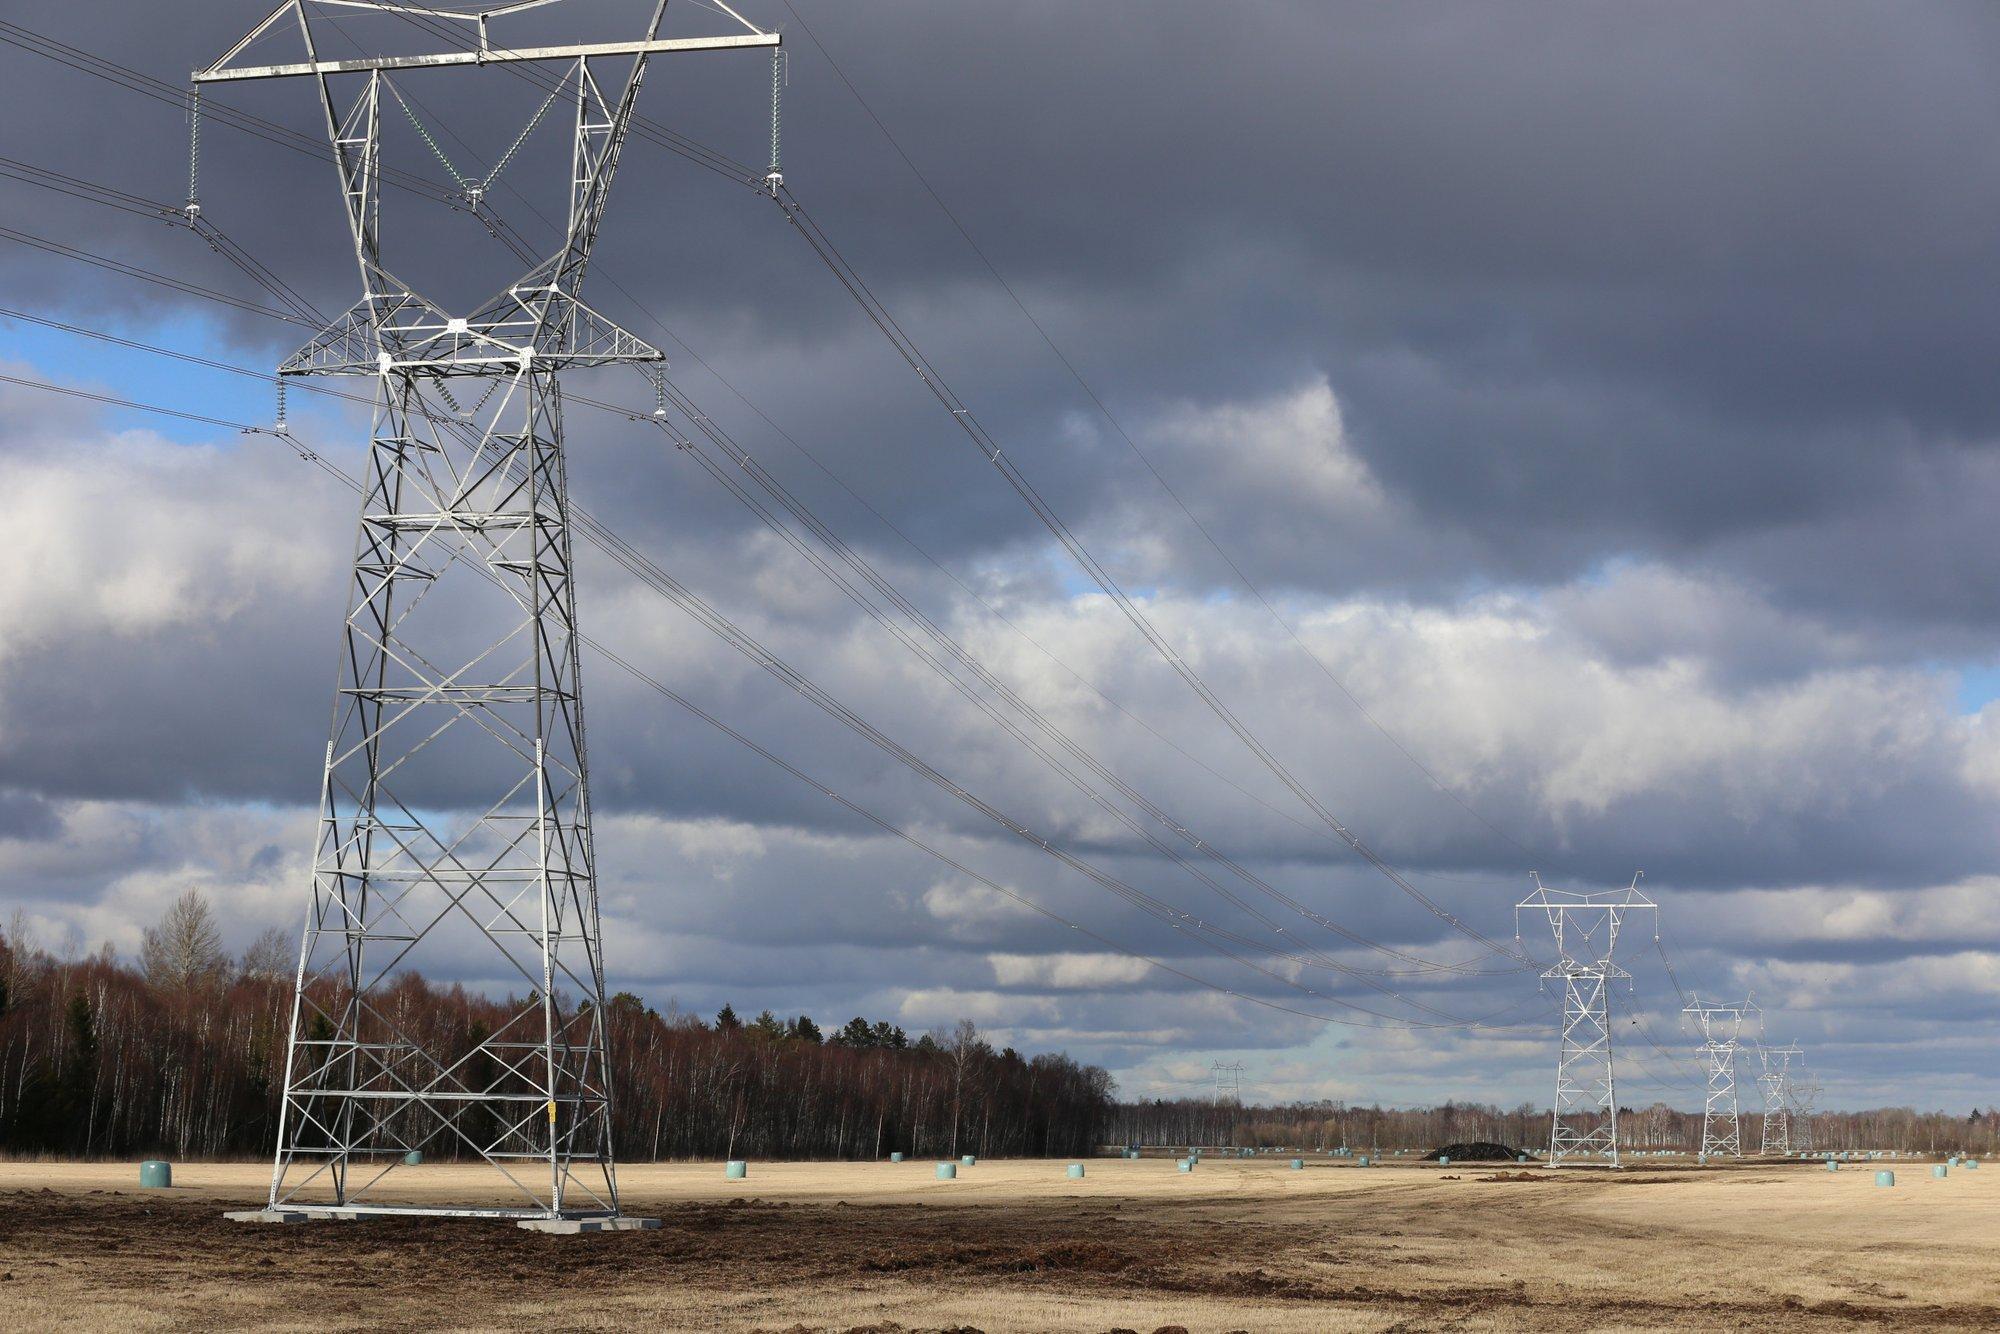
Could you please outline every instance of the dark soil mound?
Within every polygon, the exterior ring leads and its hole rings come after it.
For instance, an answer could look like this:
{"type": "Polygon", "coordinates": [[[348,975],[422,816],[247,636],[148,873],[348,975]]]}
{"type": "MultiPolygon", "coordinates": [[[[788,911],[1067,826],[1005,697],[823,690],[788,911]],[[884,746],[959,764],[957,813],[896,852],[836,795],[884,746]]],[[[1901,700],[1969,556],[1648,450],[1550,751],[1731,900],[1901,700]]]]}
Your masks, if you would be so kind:
{"type": "Polygon", "coordinates": [[[1453,1163],[1489,1161],[1514,1161],[1521,1151],[1500,1144],[1488,1142],[1471,1142],[1450,1144],[1433,1150],[1425,1156],[1426,1160],[1438,1160],[1446,1157],[1453,1163]]]}

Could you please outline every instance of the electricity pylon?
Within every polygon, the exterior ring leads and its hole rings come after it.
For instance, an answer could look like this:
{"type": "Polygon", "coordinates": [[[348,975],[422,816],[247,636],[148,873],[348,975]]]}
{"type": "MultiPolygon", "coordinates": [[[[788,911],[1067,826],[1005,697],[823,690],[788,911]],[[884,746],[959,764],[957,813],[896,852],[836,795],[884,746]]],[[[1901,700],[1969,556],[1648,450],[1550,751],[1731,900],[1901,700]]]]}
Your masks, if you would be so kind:
{"type": "Polygon", "coordinates": [[[643,0],[651,18],[638,40],[507,47],[492,43],[493,21],[563,24],[562,0],[515,0],[445,11],[393,0],[286,0],[194,82],[301,78],[317,91],[362,289],[361,299],[281,366],[279,374],[363,377],[373,385],[373,422],[286,1059],[269,1208],[253,1216],[269,1221],[407,1213],[498,1216],[556,1230],[638,1224],[619,1216],[596,873],[589,800],[559,376],[566,369],[662,361],[662,353],[586,305],[579,293],[649,60],[656,54],[780,45],[720,3],[744,30],[721,36],[663,37],[667,0],[643,0]],[[384,109],[393,98],[437,157],[444,151],[393,80],[437,67],[520,64],[553,68],[530,85],[549,95],[483,182],[460,181],[473,212],[494,176],[558,102],[570,114],[564,236],[546,258],[464,317],[448,313],[386,267],[380,239],[384,109]],[[397,973],[422,966],[508,993],[504,1018],[489,1030],[408,1004],[397,973]],[[463,23],[463,50],[324,59],[356,14],[405,19],[402,35],[463,23]],[[485,1162],[497,1173],[473,1198],[410,1199],[406,1174],[427,1154],[485,1162]],[[279,63],[244,63],[280,41],[303,57],[279,63]]]}
{"type": "Polygon", "coordinates": [[[1791,1148],[1801,1154],[1816,1149],[1816,1116],[1818,1099],[1824,1087],[1816,1077],[1805,1077],[1791,1080],[1790,1087],[1791,1148]]]}
{"type": "Polygon", "coordinates": [[[1654,910],[1656,905],[1637,890],[1638,876],[1626,890],[1590,893],[1551,890],[1536,877],[1536,892],[1516,905],[1517,937],[1520,911],[1529,910],[1545,913],[1555,941],[1558,959],[1541,976],[1563,981],[1564,1003],[1548,1162],[1554,1167],[1574,1158],[1601,1157],[1613,1167],[1619,1166],[1618,1117],[1608,999],[1609,982],[1631,976],[1613,962],[1622,920],[1628,913],[1654,910]]]}
{"type": "Polygon", "coordinates": [[[1793,1058],[1802,1055],[1802,1050],[1794,1044],[1783,1047],[1771,1047],[1760,1043],[1755,1046],[1760,1066],[1758,1080],[1764,1106],[1760,1154],[1789,1154],[1793,1149],[1791,1133],[1791,1093],[1790,1066],[1793,1058]]]}
{"type": "Polygon", "coordinates": [[[1215,1098],[1218,1103],[1228,1101],[1240,1103],[1241,1079],[1243,1068],[1240,1062],[1225,1065],[1219,1061],[1212,1062],[1211,1070],[1215,1085],[1215,1098]]]}
{"type": "Polygon", "coordinates": [[[1701,1155],[1741,1157],[1740,1120],[1734,1068],[1742,1022],[1752,1003],[1725,1004],[1700,1002],[1698,995],[1691,998],[1682,1013],[1693,1016],[1703,1039],[1700,1049],[1707,1078],[1707,1089],[1700,1148],[1701,1155]]]}

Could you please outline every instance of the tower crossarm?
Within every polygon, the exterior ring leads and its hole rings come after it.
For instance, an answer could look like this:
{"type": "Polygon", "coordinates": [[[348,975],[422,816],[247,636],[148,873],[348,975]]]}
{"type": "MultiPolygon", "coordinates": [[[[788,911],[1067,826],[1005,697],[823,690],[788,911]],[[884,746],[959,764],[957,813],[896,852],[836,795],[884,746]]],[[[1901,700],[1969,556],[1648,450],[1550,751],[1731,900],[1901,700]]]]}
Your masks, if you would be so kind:
{"type": "Polygon", "coordinates": [[[555,46],[493,51],[455,51],[413,56],[299,62],[273,65],[205,69],[192,74],[195,82],[202,83],[519,62],[565,60],[587,57],[730,50],[778,46],[782,40],[778,34],[751,34],[555,46]]]}

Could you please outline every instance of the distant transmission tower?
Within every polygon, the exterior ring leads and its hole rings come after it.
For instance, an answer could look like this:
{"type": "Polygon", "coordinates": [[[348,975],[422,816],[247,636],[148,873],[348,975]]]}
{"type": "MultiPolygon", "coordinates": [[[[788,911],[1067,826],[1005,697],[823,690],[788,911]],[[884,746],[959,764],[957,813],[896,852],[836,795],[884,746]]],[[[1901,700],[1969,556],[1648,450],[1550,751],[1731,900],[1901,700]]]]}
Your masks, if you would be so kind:
{"type": "Polygon", "coordinates": [[[1738,1004],[1703,1003],[1695,995],[1684,1008],[1683,1013],[1693,1016],[1703,1039],[1700,1050],[1707,1077],[1707,1089],[1700,1148],[1701,1155],[1741,1157],[1739,1109],[1735,1078],[1735,1063],[1741,1027],[1746,1011],[1751,1008],[1749,1000],[1738,1004]]]}
{"type": "Polygon", "coordinates": [[[1823,1091],[1823,1086],[1816,1077],[1807,1077],[1792,1080],[1790,1085],[1791,1149],[1804,1154],[1819,1147],[1816,1138],[1816,1116],[1819,1096],[1823,1091]]]}
{"type": "Polygon", "coordinates": [[[1219,1061],[1212,1062],[1211,1069],[1215,1085],[1215,1097],[1218,1104],[1226,1101],[1240,1103],[1242,1065],[1238,1063],[1224,1064],[1219,1061]]]}
{"type": "Polygon", "coordinates": [[[1770,1047],[1760,1043],[1756,1047],[1760,1068],[1758,1079],[1764,1106],[1763,1128],[1759,1153],[1785,1155],[1792,1153],[1791,1118],[1792,1107],[1790,1065],[1793,1058],[1803,1054],[1795,1044],[1784,1047],[1770,1047]]]}
{"type": "Polygon", "coordinates": [[[560,34],[572,11],[551,0],[430,8],[413,0],[286,0],[194,82],[304,78],[317,93],[362,286],[361,300],[281,366],[280,375],[356,376],[373,386],[373,421],[295,996],[266,1221],[404,1213],[490,1215],[557,1230],[619,1225],[601,960],[559,378],[569,368],[661,361],[663,354],[585,305],[579,293],[649,60],[654,54],[779,46],[779,39],[715,4],[743,29],[724,36],[662,37],[667,0],[644,0],[651,17],[637,40],[513,47],[493,45],[489,23],[502,20],[560,34]],[[531,63],[560,68],[533,81],[538,108],[483,180],[456,175],[470,212],[550,109],[571,123],[562,169],[567,224],[555,251],[463,318],[449,314],[385,267],[380,241],[384,110],[398,106],[438,159],[445,151],[394,80],[429,69],[531,63]],[[491,1029],[408,1004],[396,975],[425,964],[510,996],[491,1029]],[[425,1155],[483,1161],[498,1173],[470,1200],[411,1199],[403,1183],[425,1155]],[[325,58],[365,18],[404,38],[462,24],[462,46],[423,54],[325,58]],[[280,41],[287,63],[247,63],[280,41]]]}
{"type": "Polygon", "coordinates": [[[1536,876],[1536,892],[1516,905],[1517,927],[1521,910],[1545,913],[1559,957],[1541,976],[1564,983],[1564,1004],[1549,1154],[1551,1166],[1576,1158],[1600,1157],[1614,1167],[1619,1164],[1618,1117],[1607,987],[1613,979],[1630,979],[1613,961],[1622,920],[1628,913],[1654,910],[1656,906],[1637,889],[1638,878],[1624,891],[1584,893],[1547,889],[1536,876]]]}

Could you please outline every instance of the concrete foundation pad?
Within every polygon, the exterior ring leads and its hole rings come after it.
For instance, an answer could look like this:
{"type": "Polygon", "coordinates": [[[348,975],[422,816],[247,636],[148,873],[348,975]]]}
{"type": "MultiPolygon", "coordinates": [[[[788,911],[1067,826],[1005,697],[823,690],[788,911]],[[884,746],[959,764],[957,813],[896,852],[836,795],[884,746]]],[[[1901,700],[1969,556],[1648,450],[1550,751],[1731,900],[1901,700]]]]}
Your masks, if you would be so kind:
{"type": "Polygon", "coordinates": [[[574,1235],[586,1233],[643,1230],[657,1230],[661,1225],[659,1219],[621,1216],[610,1218],[542,1219],[524,1219],[517,1222],[518,1227],[525,1230],[557,1235],[574,1235]]]}
{"type": "Polygon", "coordinates": [[[227,1211],[223,1215],[226,1220],[243,1223],[278,1224],[300,1224],[310,1221],[310,1216],[302,1212],[278,1209],[259,1209],[261,1210],[227,1211]]]}

